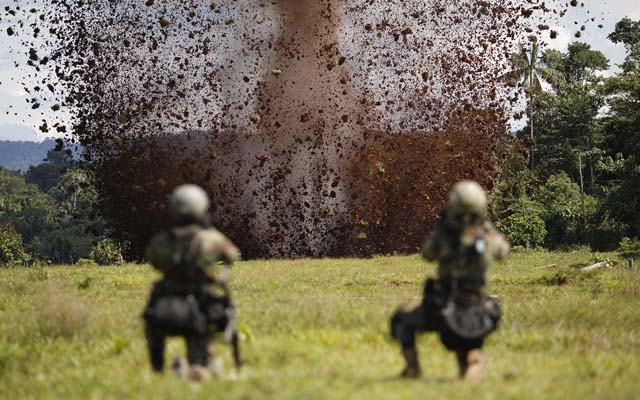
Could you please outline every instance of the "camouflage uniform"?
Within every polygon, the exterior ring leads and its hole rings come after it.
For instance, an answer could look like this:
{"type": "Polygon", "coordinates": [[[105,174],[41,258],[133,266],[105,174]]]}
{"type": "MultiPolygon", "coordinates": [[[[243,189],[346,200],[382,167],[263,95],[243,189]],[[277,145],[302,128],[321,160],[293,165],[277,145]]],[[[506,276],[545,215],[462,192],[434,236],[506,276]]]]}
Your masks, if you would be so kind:
{"type": "Polygon", "coordinates": [[[472,379],[482,370],[483,360],[481,349],[485,338],[491,330],[496,328],[500,315],[499,304],[486,294],[486,273],[494,260],[504,258],[511,248],[504,238],[484,216],[486,212],[486,204],[474,211],[464,210],[457,212],[451,204],[444,212],[433,232],[423,245],[422,254],[427,261],[438,261],[438,279],[428,279],[425,284],[424,298],[421,305],[412,310],[398,310],[393,316],[391,322],[391,335],[400,342],[407,365],[402,374],[405,377],[416,377],[421,374],[415,343],[416,332],[437,332],[446,348],[456,353],[460,368],[461,377],[472,379]],[[469,313],[460,314],[457,310],[461,308],[479,310],[478,322],[490,318],[489,327],[484,327],[480,334],[465,334],[465,329],[475,329],[474,321],[470,321],[469,313]],[[455,321],[461,315],[463,320],[455,321]],[[471,364],[475,370],[469,370],[471,364]]]}
{"type": "Polygon", "coordinates": [[[167,336],[181,336],[185,338],[187,346],[187,357],[189,365],[208,366],[210,359],[208,347],[214,333],[224,331],[234,319],[232,304],[226,280],[227,270],[216,266],[219,261],[230,264],[239,258],[239,251],[223,234],[212,228],[206,228],[206,215],[198,215],[191,217],[177,216],[174,220],[177,226],[167,232],[156,235],[151,241],[147,249],[147,259],[164,277],[155,283],[144,316],[146,323],[146,334],[152,366],[155,371],[159,372],[163,371],[165,341],[167,336]]]}

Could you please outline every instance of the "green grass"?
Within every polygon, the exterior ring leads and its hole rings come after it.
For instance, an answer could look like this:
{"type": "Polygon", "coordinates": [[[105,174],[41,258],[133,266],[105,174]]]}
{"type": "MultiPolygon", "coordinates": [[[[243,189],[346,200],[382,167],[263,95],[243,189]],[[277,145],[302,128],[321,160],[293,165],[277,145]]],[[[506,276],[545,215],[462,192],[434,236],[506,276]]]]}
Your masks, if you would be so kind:
{"type": "MultiPolygon", "coordinates": [[[[220,380],[199,384],[181,382],[168,373],[162,378],[151,373],[148,365],[140,317],[150,286],[157,276],[148,265],[98,268],[58,267],[39,269],[0,269],[0,399],[119,399],[123,398],[180,399],[393,399],[397,398],[416,399],[609,399],[637,398],[640,387],[640,272],[620,267],[580,274],[568,266],[592,261],[591,253],[522,252],[513,254],[507,262],[495,266],[491,278],[491,291],[503,298],[505,314],[501,328],[488,340],[489,370],[485,380],[476,385],[465,385],[455,380],[457,366],[452,355],[444,350],[434,335],[423,335],[418,343],[425,377],[414,382],[395,379],[403,365],[398,348],[388,337],[388,318],[398,305],[418,303],[424,278],[434,273],[435,265],[422,262],[418,257],[381,257],[372,259],[267,261],[240,262],[235,268],[233,285],[244,335],[243,350],[248,364],[240,381],[220,380]]],[[[170,341],[168,360],[185,351],[182,342],[178,338],[170,341]]],[[[227,367],[231,365],[227,346],[218,347],[227,367]]]]}

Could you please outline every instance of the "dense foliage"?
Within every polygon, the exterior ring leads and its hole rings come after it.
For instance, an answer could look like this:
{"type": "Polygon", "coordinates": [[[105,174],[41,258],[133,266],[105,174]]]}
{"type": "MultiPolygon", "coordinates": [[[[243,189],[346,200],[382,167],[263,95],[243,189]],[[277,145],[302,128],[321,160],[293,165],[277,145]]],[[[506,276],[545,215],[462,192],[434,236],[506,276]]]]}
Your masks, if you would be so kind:
{"type": "Polygon", "coordinates": [[[515,244],[532,247],[538,245],[554,248],[576,245],[587,245],[600,250],[616,249],[623,237],[639,237],[640,230],[640,23],[626,18],[617,24],[616,29],[609,37],[613,42],[623,44],[627,50],[627,57],[619,73],[607,78],[600,73],[609,68],[609,62],[602,53],[581,42],[570,43],[566,52],[551,50],[535,55],[535,59],[544,60],[547,73],[550,68],[557,72],[546,75],[556,77],[559,72],[562,79],[553,81],[550,90],[544,92],[542,84],[535,87],[535,113],[529,116],[529,124],[516,136],[514,146],[527,147],[530,143],[536,162],[532,170],[530,161],[533,155],[531,151],[519,151],[520,157],[511,157],[503,161],[499,180],[493,194],[493,216],[515,244]]]}
{"type": "Polygon", "coordinates": [[[10,265],[15,264],[21,261],[24,255],[24,250],[21,237],[11,225],[6,224],[0,226],[0,265],[10,265]]]}
{"type": "Polygon", "coordinates": [[[89,258],[95,262],[100,265],[116,265],[124,263],[124,260],[119,247],[112,239],[106,238],[96,243],[91,250],[89,254],[89,258]]]}
{"type": "Polygon", "coordinates": [[[630,266],[633,266],[633,264],[636,259],[640,259],[640,239],[635,239],[633,240],[629,238],[624,238],[620,243],[620,247],[619,252],[620,256],[628,261],[630,266]]]}
{"type": "Polygon", "coordinates": [[[115,263],[120,259],[118,247],[104,238],[106,233],[103,221],[96,209],[97,195],[88,172],[62,151],[51,150],[45,163],[30,168],[25,174],[0,168],[0,251],[0,264],[28,263],[33,259],[57,263],[76,263],[80,258],[95,257],[97,263],[115,263]]]}

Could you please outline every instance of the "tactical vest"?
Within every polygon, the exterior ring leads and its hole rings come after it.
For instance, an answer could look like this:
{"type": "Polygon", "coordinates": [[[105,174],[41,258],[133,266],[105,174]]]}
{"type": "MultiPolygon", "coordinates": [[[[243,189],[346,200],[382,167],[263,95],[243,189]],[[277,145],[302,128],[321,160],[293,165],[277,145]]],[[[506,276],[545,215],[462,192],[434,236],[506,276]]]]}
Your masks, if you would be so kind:
{"type": "Polygon", "coordinates": [[[203,229],[198,226],[190,225],[192,226],[174,228],[168,233],[170,239],[173,243],[173,253],[171,257],[171,266],[165,274],[165,278],[176,283],[180,283],[186,285],[203,284],[207,283],[206,275],[193,259],[194,255],[190,250],[190,246],[196,234],[203,229]]]}

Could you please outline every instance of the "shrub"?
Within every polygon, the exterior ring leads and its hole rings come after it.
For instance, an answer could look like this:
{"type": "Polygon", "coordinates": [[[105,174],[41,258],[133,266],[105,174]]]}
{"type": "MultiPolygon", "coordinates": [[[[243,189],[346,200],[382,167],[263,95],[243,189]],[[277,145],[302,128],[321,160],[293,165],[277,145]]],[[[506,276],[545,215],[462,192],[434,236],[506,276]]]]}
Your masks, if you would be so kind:
{"type": "Polygon", "coordinates": [[[543,245],[547,234],[546,226],[542,218],[543,210],[543,206],[538,202],[531,200],[524,196],[520,196],[508,209],[509,215],[496,225],[508,236],[513,245],[520,246],[527,248],[535,248],[543,245]]]}
{"type": "Polygon", "coordinates": [[[112,240],[107,238],[102,240],[95,245],[93,247],[89,254],[89,258],[95,262],[100,265],[107,265],[122,264],[124,261],[123,257],[118,245],[112,240]]]}
{"type": "Polygon", "coordinates": [[[75,265],[81,267],[93,267],[98,266],[98,263],[92,259],[88,259],[82,258],[78,260],[75,265]]]}
{"type": "Polygon", "coordinates": [[[636,259],[640,258],[640,238],[631,239],[626,236],[620,243],[619,249],[619,253],[620,257],[627,260],[630,267],[632,267],[636,259]]]}
{"type": "MultiPolygon", "coordinates": [[[[539,200],[545,206],[542,216],[548,233],[545,242],[547,247],[554,248],[559,246],[584,242],[588,227],[582,226],[582,203],[580,187],[565,172],[562,171],[549,177],[544,185],[539,190],[539,200]]],[[[593,197],[586,195],[585,200],[586,219],[591,220],[596,210],[596,202],[593,197]]]]}
{"type": "Polygon", "coordinates": [[[21,261],[25,254],[22,242],[22,236],[10,225],[6,224],[0,226],[0,265],[8,265],[15,264],[21,261]]]}
{"type": "Polygon", "coordinates": [[[502,228],[503,231],[509,238],[514,245],[524,246],[526,248],[534,248],[541,247],[544,243],[545,237],[547,233],[544,221],[538,215],[527,216],[519,214],[511,214],[506,220],[502,228]]]}

